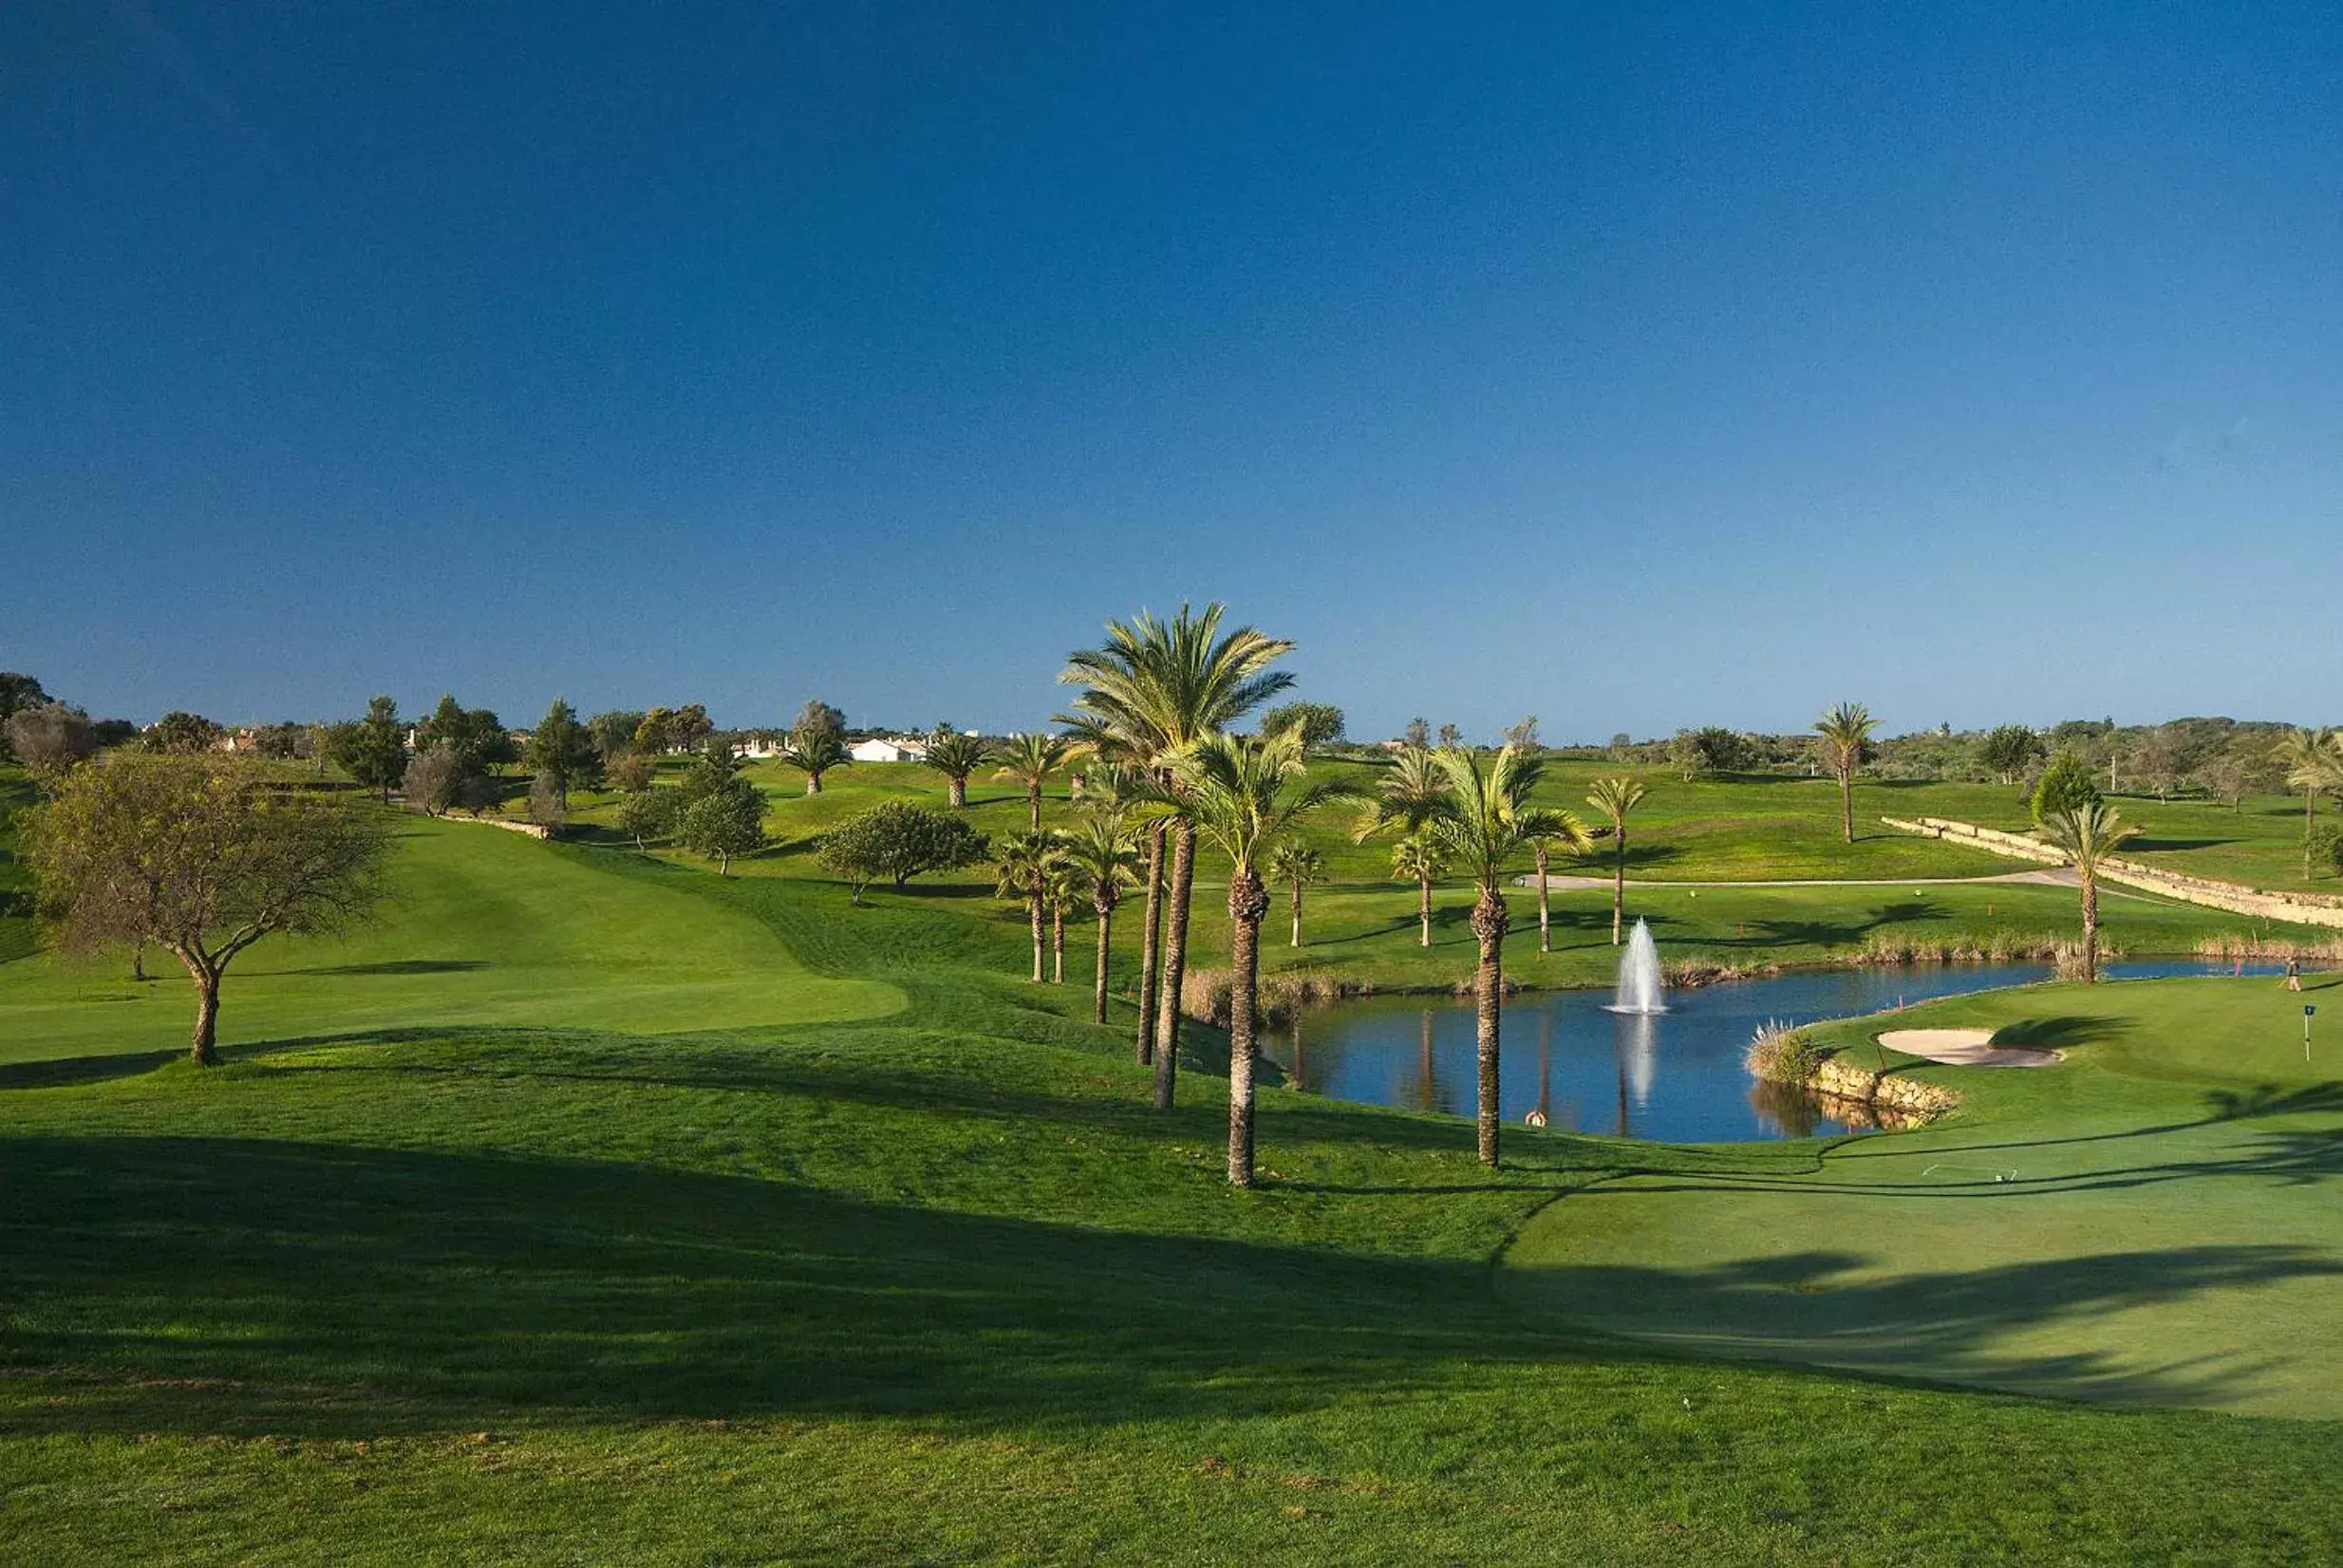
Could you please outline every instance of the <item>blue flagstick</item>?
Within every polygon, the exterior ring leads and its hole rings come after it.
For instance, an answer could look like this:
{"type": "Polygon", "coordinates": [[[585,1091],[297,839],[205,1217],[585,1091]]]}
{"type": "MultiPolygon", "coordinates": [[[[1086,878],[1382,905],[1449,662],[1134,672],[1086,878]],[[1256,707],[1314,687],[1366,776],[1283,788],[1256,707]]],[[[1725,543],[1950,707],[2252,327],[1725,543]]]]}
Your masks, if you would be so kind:
{"type": "Polygon", "coordinates": [[[2304,1055],[2306,1062],[2310,1060],[2311,1028],[2311,1020],[2316,1011],[2315,1004],[2305,1004],[2302,1009],[2304,1020],[2303,1028],[2304,1055]]]}

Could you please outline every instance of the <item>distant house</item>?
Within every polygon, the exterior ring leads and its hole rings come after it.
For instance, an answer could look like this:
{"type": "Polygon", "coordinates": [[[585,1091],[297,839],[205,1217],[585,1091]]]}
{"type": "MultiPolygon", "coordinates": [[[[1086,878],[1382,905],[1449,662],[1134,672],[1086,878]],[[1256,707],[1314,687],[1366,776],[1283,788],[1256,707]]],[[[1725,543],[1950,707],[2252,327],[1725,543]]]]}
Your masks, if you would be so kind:
{"type": "Polygon", "coordinates": [[[258,746],[256,732],[251,728],[239,728],[223,734],[215,744],[216,750],[240,755],[256,754],[258,746]]]}
{"type": "Polygon", "coordinates": [[[872,737],[855,742],[849,747],[849,754],[856,762],[915,762],[924,759],[927,754],[926,742],[910,737],[872,737]]]}
{"type": "Polygon", "coordinates": [[[778,732],[754,732],[736,743],[734,749],[737,756],[753,760],[769,759],[779,756],[787,744],[787,735],[778,732]]]}

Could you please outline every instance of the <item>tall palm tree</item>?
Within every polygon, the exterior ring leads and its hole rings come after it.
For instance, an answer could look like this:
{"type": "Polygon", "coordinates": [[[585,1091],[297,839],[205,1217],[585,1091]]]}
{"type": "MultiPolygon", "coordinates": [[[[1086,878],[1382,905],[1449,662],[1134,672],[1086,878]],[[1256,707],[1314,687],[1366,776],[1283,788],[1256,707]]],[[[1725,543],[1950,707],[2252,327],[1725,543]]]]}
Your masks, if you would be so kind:
{"type": "Polygon", "coordinates": [[[1003,838],[994,851],[999,871],[996,897],[1023,901],[1028,910],[1033,950],[1031,982],[1043,983],[1045,972],[1044,911],[1051,881],[1062,852],[1056,833],[1030,832],[1003,838]]]}
{"type": "Polygon", "coordinates": [[[1031,831],[1040,832],[1041,826],[1041,792],[1046,779],[1068,758],[1068,742],[1060,736],[1039,732],[1011,735],[995,756],[1001,765],[994,776],[1022,782],[1028,796],[1031,831]]]}
{"type": "Polygon", "coordinates": [[[2051,811],[2043,819],[2040,830],[2047,842],[2065,852],[2079,873],[2083,942],[2083,966],[2085,981],[2094,983],[2098,978],[2099,927],[2097,880],[2106,861],[2121,845],[2140,832],[2137,827],[2122,823],[2118,812],[2098,800],[2051,811]]]}
{"type": "Polygon", "coordinates": [[[1474,984],[1477,1022],[1478,1094],[1477,1151],[1480,1162],[1494,1168],[1499,1163],[1499,1054],[1503,941],[1509,927],[1509,914],[1502,893],[1508,869],[1530,846],[1522,820],[1537,768],[1509,745],[1485,766],[1474,752],[1462,747],[1441,748],[1434,756],[1448,791],[1438,814],[1426,824],[1425,832],[1477,887],[1471,924],[1479,947],[1474,984]]]}
{"type": "Polygon", "coordinates": [[[1815,725],[1818,748],[1824,761],[1841,784],[1843,807],[1843,829],[1846,843],[1854,843],[1851,799],[1851,778],[1869,752],[1869,737],[1877,723],[1862,703],[1842,702],[1823,714],[1815,725]]]}
{"type": "Polygon", "coordinates": [[[1285,886],[1289,888],[1291,926],[1289,946],[1301,946],[1304,887],[1324,883],[1327,875],[1323,855],[1295,839],[1287,838],[1273,847],[1265,864],[1265,873],[1269,880],[1285,886]]]}
{"type": "Polygon", "coordinates": [[[965,809],[967,779],[992,757],[991,748],[981,738],[939,726],[930,736],[922,763],[944,775],[947,782],[949,805],[954,809],[965,809]]]}
{"type": "MultiPolygon", "coordinates": [[[[1153,1064],[1155,1025],[1155,1008],[1169,821],[1158,817],[1146,827],[1143,917],[1134,1055],[1139,1066],[1153,1064]]],[[[1155,756],[1153,740],[1144,734],[1128,734],[1095,714],[1056,715],[1054,719],[1069,737],[1071,756],[1106,763],[1115,781],[1118,812],[1127,803],[1134,783],[1153,777],[1155,756]]]]}
{"type": "Polygon", "coordinates": [[[1066,861],[1078,873],[1090,896],[1097,923],[1094,1008],[1095,1022],[1107,1022],[1112,924],[1123,887],[1133,881],[1139,858],[1133,846],[1133,833],[1119,812],[1094,812],[1085,815],[1082,825],[1064,835],[1061,850],[1066,861]]]}
{"type": "Polygon", "coordinates": [[[1176,784],[1159,788],[1153,804],[1223,853],[1231,865],[1227,906],[1232,926],[1228,1178],[1234,1186],[1254,1185],[1254,1078],[1260,926],[1270,902],[1262,873],[1269,850],[1302,817],[1332,802],[1359,797],[1356,787],[1336,779],[1303,786],[1297,783],[1304,769],[1300,733],[1289,729],[1263,738],[1237,737],[1219,731],[1206,735],[1181,751],[1176,784]]]}
{"type": "Polygon", "coordinates": [[[1627,825],[1629,815],[1646,793],[1645,787],[1634,778],[1623,775],[1594,780],[1586,801],[1609,820],[1613,839],[1614,885],[1612,943],[1618,946],[1622,940],[1623,901],[1623,874],[1628,840],[1627,825]]]}
{"type": "Polygon", "coordinates": [[[1399,838],[1393,846],[1393,874],[1396,878],[1415,881],[1418,889],[1419,946],[1431,947],[1432,887],[1434,881],[1447,870],[1447,857],[1441,846],[1427,835],[1417,833],[1399,838]]]}
{"type": "Polygon", "coordinates": [[[1594,843],[1583,820],[1567,809],[1524,809],[1520,814],[1520,830],[1534,857],[1537,880],[1540,954],[1550,953],[1550,906],[1548,883],[1551,855],[1557,849],[1578,856],[1591,852],[1594,843]]]}
{"type": "Polygon", "coordinates": [[[820,794],[824,774],[835,768],[852,765],[853,759],[842,737],[828,727],[812,727],[792,732],[779,755],[780,760],[802,771],[806,775],[805,793],[809,796],[820,794]]]}
{"type": "Polygon", "coordinates": [[[2282,735],[2273,751],[2274,758],[2286,769],[2286,783],[2303,791],[2305,805],[2303,837],[2304,879],[2311,877],[2316,797],[2323,789],[2343,788],[2343,732],[2296,728],[2282,735]]]}
{"type": "Polygon", "coordinates": [[[1044,901],[1050,916],[1052,955],[1052,984],[1064,984],[1065,930],[1068,914],[1083,901],[1089,890],[1084,873],[1068,858],[1061,834],[1060,842],[1044,880],[1044,901]]]}
{"type": "MultiPolygon", "coordinates": [[[[1138,766],[1155,771],[1159,783],[1178,788],[1174,766],[1192,747],[1292,684],[1291,674],[1267,668],[1294,645],[1246,625],[1221,632],[1224,607],[1215,602],[1194,614],[1186,604],[1169,622],[1142,612],[1129,623],[1108,622],[1104,646],[1074,652],[1059,681],[1082,688],[1074,701],[1079,715],[1068,723],[1110,735],[1138,766]]],[[[1142,1036],[1141,1050],[1154,1057],[1156,1109],[1169,1111],[1174,1101],[1179,1010],[1193,879],[1195,827],[1176,820],[1169,835],[1171,866],[1162,886],[1163,933],[1156,973],[1148,973],[1143,943],[1142,994],[1153,1001],[1153,1036],[1142,1036]]],[[[1151,863],[1151,903],[1156,902],[1153,867],[1151,863]]]]}

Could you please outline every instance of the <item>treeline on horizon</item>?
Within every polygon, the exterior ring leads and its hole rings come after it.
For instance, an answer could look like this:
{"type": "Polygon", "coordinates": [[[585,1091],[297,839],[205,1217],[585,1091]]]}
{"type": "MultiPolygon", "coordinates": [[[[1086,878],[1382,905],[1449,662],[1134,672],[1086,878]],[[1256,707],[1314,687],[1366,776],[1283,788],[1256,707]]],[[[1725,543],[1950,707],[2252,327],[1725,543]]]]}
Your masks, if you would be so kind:
{"type": "MultiPolygon", "coordinates": [[[[510,728],[493,710],[466,708],[446,695],[429,714],[401,716],[393,700],[378,696],[365,715],[335,720],[284,721],[234,729],[192,712],[175,711],[145,726],[122,719],[94,719],[27,674],[0,672],[0,757],[18,761],[30,749],[10,739],[19,713],[64,734],[53,743],[92,752],[137,742],[153,751],[194,752],[234,746],[274,760],[329,761],[370,783],[388,783],[392,730],[403,754],[449,740],[481,770],[530,760],[537,730],[576,728],[554,744],[606,761],[623,754],[656,755],[729,744],[784,743],[813,723],[848,742],[876,737],[961,733],[948,720],[924,727],[851,725],[842,711],[815,700],[789,725],[717,726],[702,704],[609,710],[580,719],[561,699],[534,727],[510,728]],[[369,741],[380,756],[372,762],[358,755],[369,741]]],[[[2204,715],[2143,725],[2076,718],[2042,729],[2015,723],[1965,732],[1947,726],[1868,741],[1861,771],[1871,777],[2030,785],[2055,756],[2071,755],[2105,777],[2109,791],[2199,795],[2231,801],[2289,788],[2276,743],[2296,725],[2204,715]]],[[[1533,716],[1491,740],[1560,758],[1668,768],[1687,778],[1742,774],[1826,774],[1810,731],[1782,734],[1709,725],[1649,739],[1618,733],[1605,743],[1543,743],[1533,716]]],[[[1396,746],[1467,743],[1460,727],[1414,719],[1390,740],[1353,738],[1339,706],[1293,701],[1264,715],[1262,729],[1300,727],[1315,750],[1374,756],[1396,746]]],[[[556,775],[573,772],[554,759],[556,775]]]]}

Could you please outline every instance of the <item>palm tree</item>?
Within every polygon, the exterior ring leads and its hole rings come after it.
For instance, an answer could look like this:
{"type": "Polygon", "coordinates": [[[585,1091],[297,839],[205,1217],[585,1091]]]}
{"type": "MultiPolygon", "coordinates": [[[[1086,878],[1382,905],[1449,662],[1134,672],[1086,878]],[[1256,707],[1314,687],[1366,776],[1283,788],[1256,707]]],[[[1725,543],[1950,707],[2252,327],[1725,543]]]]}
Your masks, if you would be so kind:
{"type": "Polygon", "coordinates": [[[853,759],[842,737],[834,731],[824,726],[792,731],[779,755],[780,760],[804,772],[806,778],[805,793],[809,796],[820,794],[822,775],[834,768],[852,765],[853,759]]]}
{"type": "Polygon", "coordinates": [[[1261,873],[1270,849],[1302,817],[1332,802],[1359,796],[1355,787],[1337,780],[1296,788],[1304,764],[1299,732],[1288,730],[1262,738],[1235,737],[1220,731],[1205,735],[1181,752],[1176,784],[1156,787],[1154,808],[1176,816],[1186,831],[1202,836],[1231,863],[1228,907],[1232,928],[1228,1180],[1244,1188],[1254,1185],[1254,1077],[1260,924],[1271,902],[1261,873]]]}
{"type": "Polygon", "coordinates": [[[1023,782],[1028,797],[1031,831],[1040,832],[1041,825],[1041,793],[1044,782],[1067,758],[1069,747],[1064,737],[1039,732],[1012,735],[995,756],[1002,765],[993,776],[1023,782]]]}
{"type": "Polygon", "coordinates": [[[1557,848],[1574,855],[1584,855],[1591,851],[1594,843],[1583,820],[1567,810],[1539,808],[1520,812],[1520,831],[1534,854],[1538,888],[1539,953],[1550,953],[1550,910],[1548,883],[1550,857],[1557,848]]]}
{"type": "Polygon", "coordinates": [[[1628,815],[1646,794],[1645,786],[1628,775],[1596,779],[1586,798],[1588,803],[1609,819],[1614,846],[1614,886],[1612,944],[1619,945],[1622,939],[1623,899],[1623,873],[1628,843],[1627,825],[1628,815]]]}
{"type": "Polygon", "coordinates": [[[1086,815],[1081,827],[1065,835],[1061,849],[1067,864],[1078,873],[1090,896],[1097,921],[1094,1017],[1098,1024],[1107,1022],[1112,924],[1123,886],[1133,881],[1138,861],[1131,831],[1119,812],[1095,812],[1086,815]]]}
{"type": "Polygon", "coordinates": [[[1478,1097],[1477,1152],[1481,1163],[1495,1168],[1499,1162],[1499,1049],[1503,941],[1509,927],[1509,914],[1502,893],[1509,867],[1531,845],[1522,830],[1528,796],[1538,772],[1535,765],[1508,745],[1485,768],[1478,755],[1462,747],[1442,748],[1434,756],[1448,791],[1438,814],[1426,824],[1425,834],[1474,881],[1477,892],[1471,921],[1479,947],[1474,984],[1477,1019],[1478,1097]]]}
{"type": "Polygon", "coordinates": [[[2307,881],[2312,873],[2313,845],[2316,798],[2322,789],[2343,787],[2343,732],[2299,728],[2291,730],[2278,739],[2273,754],[2276,760],[2287,769],[2286,783],[2304,791],[2305,810],[2303,836],[2304,876],[2307,881]]]}
{"type": "Polygon", "coordinates": [[[1272,881],[1284,884],[1289,888],[1291,924],[1290,946],[1301,946],[1304,887],[1325,882],[1327,874],[1323,855],[1290,837],[1273,847],[1265,864],[1265,874],[1272,881]]]}
{"type": "Polygon", "coordinates": [[[1842,791],[1844,836],[1846,843],[1854,843],[1851,800],[1851,778],[1869,752],[1869,737],[1877,723],[1862,703],[1842,702],[1823,714],[1814,726],[1822,757],[1838,780],[1842,791]]]}
{"type": "Polygon", "coordinates": [[[965,809],[967,782],[971,775],[992,757],[991,748],[978,737],[966,735],[939,726],[929,737],[922,763],[946,776],[947,783],[949,805],[955,809],[965,809]]]}
{"type": "MultiPolygon", "coordinates": [[[[1138,1065],[1150,1065],[1153,1059],[1155,1007],[1169,820],[1158,817],[1148,826],[1146,865],[1134,1055],[1138,1065]]],[[[1070,756],[1104,762],[1114,782],[1115,812],[1120,812],[1129,802],[1133,786],[1152,776],[1154,756],[1152,742],[1145,735],[1127,735],[1096,715],[1055,715],[1054,719],[1068,736],[1070,756]]]]}
{"type": "MultiPolygon", "coordinates": [[[[1059,681],[1083,688],[1074,702],[1079,717],[1060,720],[1084,735],[1109,737],[1134,765],[1156,772],[1159,783],[1177,788],[1172,767],[1190,749],[1292,684],[1291,674],[1267,668],[1293,645],[1246,625],[1221,633],[1224,607],[1215,602],[1194,615],[1185,604],[1170,622],[1142,612],[1129,623],[1108,622],[1104,646],[1072,653],[1059,681]]],[[[1171,831],[1169,873],[1159,873],[1160,851],[1151,851],[1150,904],[1164,906],[1160,960],[1152,973],[1142,941],[1142,1003],[1153,1002],[1153,1027],[1140,1038],[1142,1056],[1152,1054],[1155,1068],[1155,1106],[1169,1111],[1174,1099],[1179,1013],[1193,873],[1195,831],[1191,823],[1176,822],[1171,831]]]]}
{"type": "Polygon", "coordinates": [[[1065,931],[1067,916],[1087,895],[1089,888],[1082,871],[1068,859],[1062,838],[1044,880],[1044,898],[1051,919],[1052,983],[1062,985],[1064,980],[1065,931]]]}
{"type": "Polygon", "coordinates": [[[2097,880],[2104,864],[2116,849],[2139,832],[2138,827],[2122,823],[2118,812],[2100,801],[2061,808],[2045,815],[2041,825],[2042,835],[2052,845],[2066,853],[2079,873],[2083,934],[2083,969],[2085,981],[2094,983],[2098,977],[2099,927],[2097,880]]]}
{"type": "Polygon", "coordinates": [[[1062,852],[1056,833],[1031,832],[1003,838],[994,854],[999,872],[995,897],[1024,901],[1029,914],[1033,952],[1031,982],[1043,983],[1045,947],[1043,915],[1050,882],[1062,852]]]}
{"type": "Polygon", "coordinates": [[[1393,874],[1396,879],[1415,881],[1418,889],[1419,944],[1427,948],[1431,946],[1432,888],[1434,881],[1447,870],[1446,854],[1437,843],[1423,834],[1411,834],[1397,840],[1393,847],[1393,874]]]}

